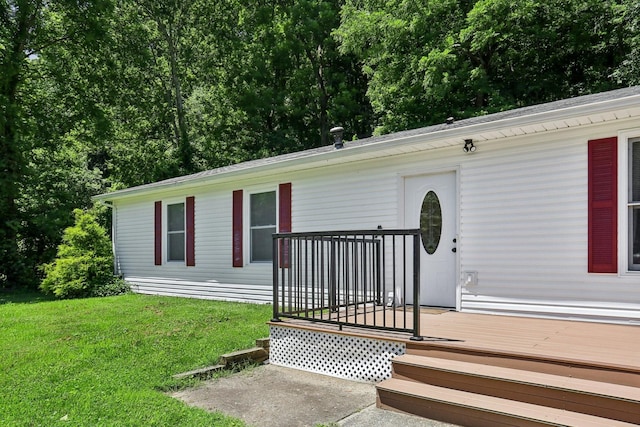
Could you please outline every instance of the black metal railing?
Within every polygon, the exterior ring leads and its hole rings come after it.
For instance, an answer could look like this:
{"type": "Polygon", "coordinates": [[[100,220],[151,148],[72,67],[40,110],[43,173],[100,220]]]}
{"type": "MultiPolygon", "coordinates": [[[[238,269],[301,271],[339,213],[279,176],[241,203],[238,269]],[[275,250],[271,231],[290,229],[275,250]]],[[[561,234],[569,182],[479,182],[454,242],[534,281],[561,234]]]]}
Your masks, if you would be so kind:
{"type": "Polygon", "coordinates": [[[421,339],[419,319],[420,265],[419,230],[370,230],[335,232],[279,233],[273,234],[273,320],[278,321],[283,317],[333,324],[368,328],[412,333],[412,339],[421,339]]]}

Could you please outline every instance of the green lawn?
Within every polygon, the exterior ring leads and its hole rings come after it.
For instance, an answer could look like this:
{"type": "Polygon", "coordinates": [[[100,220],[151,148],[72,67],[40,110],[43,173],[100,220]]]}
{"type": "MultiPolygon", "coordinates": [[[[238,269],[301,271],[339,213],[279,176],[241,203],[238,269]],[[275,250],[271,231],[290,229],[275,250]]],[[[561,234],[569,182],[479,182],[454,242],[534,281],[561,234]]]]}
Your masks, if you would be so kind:
{"type": "Polygon", "coordinates": [[[180,298],[158,297],[131,294],[117,297],[58,301],[0,294],[0,426],[137,426],[243,426],[241,421],[189,407],[161,392],[185,385],[170,378],[173,374],[213,364],[224,353],[253,346],[255,338],[268,336],[267,322],[271,313],[271,306],[219,302],[180,298]]]}

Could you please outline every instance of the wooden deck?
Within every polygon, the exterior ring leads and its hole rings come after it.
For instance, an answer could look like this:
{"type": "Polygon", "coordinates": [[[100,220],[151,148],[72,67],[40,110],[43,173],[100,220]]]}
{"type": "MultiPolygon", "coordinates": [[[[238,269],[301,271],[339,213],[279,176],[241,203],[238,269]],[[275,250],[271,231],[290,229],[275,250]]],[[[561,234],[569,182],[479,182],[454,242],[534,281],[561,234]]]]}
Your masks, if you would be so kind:
{"type": "Polygon", "coordinates": [[[515,353],[559,360],[576,361],[614,367],[640,373],[640,326],[633,326],[531,318],[446,312],[438,315],[421,315],[421,335],[447,339],[446,345],[453,347],[479,348],[498,352],[515,353]]]}
{"type": "MultiPolygon", "coordinates": [[[[409,347],[414,348],[437,346],[450,348],[481,349],[498,353],[515,353],[543,358],[549,358],[611,366],[640,373],[640,326],[507,316],[465,313],[426,308],[421,310],[420,321],[420,330],[424,341],[418,342],[409,340],[410,334],[392,333],[362,328],[344,327],[342,333],[366,337],[406,341],[409,347]]],[[[285,320],[285,324],[292,326],[339,333],[338,326],[312,322],[285,320]]],[[[367,324],[373,324],[373,314],[369,311],[367,324]]],[[[384,316],[380,310],[375,315],[379,317],[384,316]]],[[[391,311],[387,310],[386,316],[390,316],[391,311]]],[[[358,320],[362,322],[362,315],[358,320]]]]}
{"type": "MultiPolygon", "coordinates": [[[[279,325],[331,333],[402,342],[406,343],[406,355],[396,357],[392,363],[392,377],[378,385],[378,406],[466,426],[525,425],[572,425],[577,426],[622,425],[640,425],[640,326],[463,313],[423,308],[420,316],[422,341],[410,341],[410,334],[385,332],[360,328],[346,327],[301,321],[287,320],[279,325]]],[[[393,311],[379,309],[374,316],[391,316],[393,311]]],[[[351,320],[365,321],[363,315],[352,314],[351,320]]],[[[368,311],[367,323],[372,324],[374,313],[368,311]]]]}

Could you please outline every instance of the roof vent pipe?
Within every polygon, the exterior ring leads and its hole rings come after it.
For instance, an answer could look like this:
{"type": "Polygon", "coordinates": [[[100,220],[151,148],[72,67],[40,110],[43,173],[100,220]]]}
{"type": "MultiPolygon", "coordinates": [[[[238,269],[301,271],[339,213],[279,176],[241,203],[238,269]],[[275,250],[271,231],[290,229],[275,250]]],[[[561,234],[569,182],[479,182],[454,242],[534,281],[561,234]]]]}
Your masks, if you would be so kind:
{"type": "Polygon", "coordinates": [[[343,127],[335,127],[329,130],[334,139],[334,145],[336,149],[344,148],[342,147],[344,146],[343,139],[343,135],[344,131],[343,127]]]}

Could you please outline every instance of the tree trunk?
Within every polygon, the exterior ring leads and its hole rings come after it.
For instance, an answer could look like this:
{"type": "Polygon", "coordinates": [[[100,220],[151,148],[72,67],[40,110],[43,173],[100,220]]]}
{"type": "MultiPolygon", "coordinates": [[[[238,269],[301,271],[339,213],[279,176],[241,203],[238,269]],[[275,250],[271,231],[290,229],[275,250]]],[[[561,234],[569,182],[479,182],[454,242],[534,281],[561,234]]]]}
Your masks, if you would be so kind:
{"type": "Polygon", "coordinates": [[[310,51],[306,50],[306,55],[312,66],[315,76],[317,85],[320,93],[318,118],[320,131],[320,145],[324,146],[329,144],[329,134],[328,111],[329,97],[324,78],[324,72],[322,62],[322,55],[323,51],[322,46],[318,46],[316,52],[317,57],[310,51]]]}
{"type": "Polygon", "coordinates": [[[157,22],[167,44],[170,69],[170,77],[173,95],[173,103],[176,111],[175,116],[178,132],[177,137],[178,149],[180,156],[180,164],[184,173],[190,173],[194,172],[193,152],[189,139],[188,128],[186,121],[186,113],[184,107],[182,88],[179,74],[178,55],[178,50],[174,33],[175,29],[171,26],[167,26],[158,19],[157,22]]]}
{"type": "Polygon", "coordinates": [[[21,51],[23,43],[16,42],[11,53],[0,67],[1,84],[0,89],[0,110],[2,110],[0,126],[0,286],[7,287],[21,285],[24,281],[22,265],[17,242],[20,224],[19,212],[16,202],[19,195],[19,185],[22,173],[22,160],[17,131],[19,111],[17,103],[17,93],[20,82],[20,73],[24,56],[21,51]]]}

